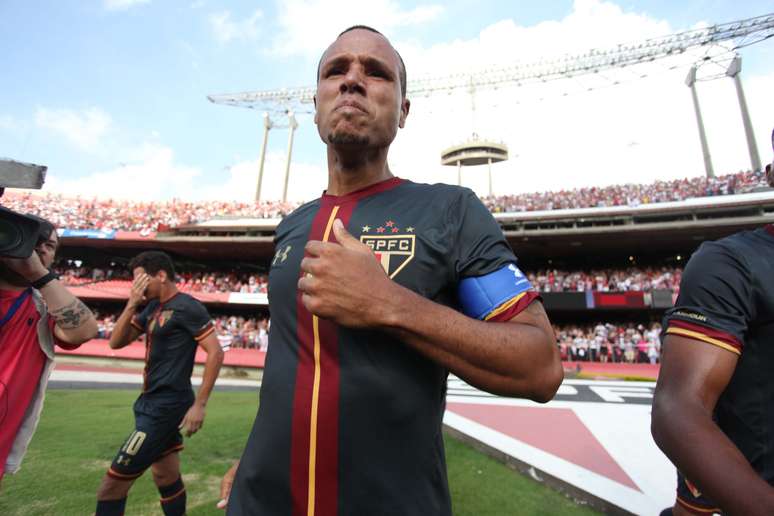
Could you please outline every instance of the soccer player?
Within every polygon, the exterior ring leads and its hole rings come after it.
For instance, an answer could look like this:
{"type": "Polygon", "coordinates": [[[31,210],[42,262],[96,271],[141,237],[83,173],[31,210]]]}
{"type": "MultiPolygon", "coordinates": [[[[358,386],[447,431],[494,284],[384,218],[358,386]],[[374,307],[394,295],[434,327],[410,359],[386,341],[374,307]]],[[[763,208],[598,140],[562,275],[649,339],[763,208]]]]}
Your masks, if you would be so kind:
{"type": "Polygon", "coordinates": [[[142,333],[146,333],[146,352],[143,391],[134,404],[135,426],[117,453],[100,486],[97,495],[97,516],[123,514],[129,489],[149,466],[161,497],[161,506],[165,515],[184,515],[186,510],[186,494],[180,473],[179,453],[183,448],[182,430],[188,438],[202,427],[205,416],[205,408],[223,361],[223,354],[206,308],[194,298],[178,291],[175,285],[175,271],[170,257],[163,252],[149,251],[138,255],[129,263],[134,279],[127,305],[117,321],[109,343],[111,348],[119,349],[136,340],[142,333]],[[190,379],[198,344],[207,354],[201,386],[194,397],[190,379]],[[147,301],[144,310],[137,314],[138,307],[147,301]]]}
{"type": "MultiPolygon", "coordinates": [[[[704,243],[686,264],[676,305],[665,314],[662,363],[652,411],[652,431],[655,441],[678,469],[677,497],[672,512],[675,516],[716,513],[747,515],[774,515],[774,362],[774,224],[756,230],[741,232],[717,241],[704,243]]],[[[767,167],[767,181],[774,186],[771,167],[767,167]]]]}
{"type": "Polygon", "coordinates": [[[54,365],[55,345],[72,350],[97,335],[97,325],[93,313],[60,282],[57,275],[49,270],[54,261],[59,242],[57,232],[51,223],[40,219],[42,225],[35,251],[26,259],[0,258],[0,482],[5,472],[14,473],[19,469],[40,417],[47,383],[54,365]]]}
{"type": "Polygon", "coordinates": [[[324,53],[318,69],[315,123],[327,150],[329,176],[327,192],[284,219],[276,230],[276,254],[268,277],[271,318],[270,343],[262,384],[258,415],[240,462],[224,479],[225,493],[237,468],[228,504],[229,514],[404,515],[451,514],[442,432],[447,376],[449,371],[486,391],[544,402],[552,398],[564,377],[553,332],[538,296],[520,270],[498,224],[473,192],[456,186],[419,184],[393,176],[386,161],[389,147],[409,114],[404,63],[386,38],[371,28],[359,26],[345,30],[324,53]]]}

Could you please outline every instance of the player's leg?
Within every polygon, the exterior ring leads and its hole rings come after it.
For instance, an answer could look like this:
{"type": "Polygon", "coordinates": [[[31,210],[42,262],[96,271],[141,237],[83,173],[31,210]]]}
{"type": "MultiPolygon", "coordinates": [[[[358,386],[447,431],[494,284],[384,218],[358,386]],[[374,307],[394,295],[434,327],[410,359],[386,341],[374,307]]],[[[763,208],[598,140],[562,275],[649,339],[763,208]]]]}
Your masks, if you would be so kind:
{"type": "Polygon", "coordinates": [[[165,516],[181,516],[185,514],[187,497],[185,487],[180,472],[180,460],[178,451],[173,451],[164,455],[151,466],[154,481],[158,489],[160,496],[160,503],[165,516]]]}
{"type": "Polygon", "coordinates": [[[135,413],[135,429],[129,435],[117,453],[110,467],[104,476],[97,491],[97,501],[96,516],[120,516],[124,514],[127,495],[133,483],[147,468],[149,464],[136,459],[137,454],[146,444],[147,432],[141,430],[143,419],[141,414],[135,413]]]}
{"type": "Polygon", "coordinates": [[[170,439],[170,431],[165,428],[169,425],[159,425],[159,419],[153,408],[139,401],[135,403],[135,428],[129,435],[116,455],[101,483],[97,493],[97,516],[103,516],[122,515],[125,507],[127,495],[134,481],[142,475],[161,455],[165,449],[170,439]]]}

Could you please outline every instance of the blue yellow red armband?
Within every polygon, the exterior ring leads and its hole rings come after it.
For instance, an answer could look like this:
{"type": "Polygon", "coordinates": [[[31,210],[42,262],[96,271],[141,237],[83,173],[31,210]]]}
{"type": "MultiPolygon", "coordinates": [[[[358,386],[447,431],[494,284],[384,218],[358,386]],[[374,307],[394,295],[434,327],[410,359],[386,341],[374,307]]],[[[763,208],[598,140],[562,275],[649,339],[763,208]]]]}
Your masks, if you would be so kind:
{"type": "Polygon", "coordinates": [[[494,321],[508,320],[522,310],[533,300],[539,296],[532,288],[530,282],[515,264],[508,264],[493,272],[482,276],[466,278],[461,281],[458,288],[458,298],[463,312],[470,317],[481,320],[494,321]]]}

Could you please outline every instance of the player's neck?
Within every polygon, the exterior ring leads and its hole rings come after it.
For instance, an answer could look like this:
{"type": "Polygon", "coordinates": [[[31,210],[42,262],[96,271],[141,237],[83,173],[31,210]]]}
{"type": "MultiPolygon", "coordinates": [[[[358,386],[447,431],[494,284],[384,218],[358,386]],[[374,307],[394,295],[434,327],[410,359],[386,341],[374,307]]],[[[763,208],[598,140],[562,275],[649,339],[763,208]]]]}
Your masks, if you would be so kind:
{"type": "Polygon", "coordinates": [[[369,149],[364,152],[362,148],[351,149],[329,147],[327,153],[328,161],[329,179],[326,193],[335,196],[342,196],[380,182],[393,177],[387,164],[387,148],[381,149],[369,149]]]}
{"type": "Polygon", "coordinates": [[[168,301],[178,293],[177,287],[172,283],[166,284],[161,288],[161,292],[159,298],[159,303],[165,303],[168,301]]]}

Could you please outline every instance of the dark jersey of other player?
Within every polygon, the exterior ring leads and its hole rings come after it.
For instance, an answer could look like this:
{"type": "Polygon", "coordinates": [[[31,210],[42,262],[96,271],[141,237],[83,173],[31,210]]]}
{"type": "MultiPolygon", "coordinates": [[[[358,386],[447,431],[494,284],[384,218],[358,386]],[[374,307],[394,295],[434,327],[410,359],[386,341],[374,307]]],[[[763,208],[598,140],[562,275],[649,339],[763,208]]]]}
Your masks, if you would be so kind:
{"type": "MultiPolygon", "coordinates": [[[[716,404],[714,418],[720,428],[740,450],[758,473],[769,483],[774,484],[774,387],[774,225],[756,230],[738,233],[719,241],[704,243],[689,261],[685,269],[676,306],[666,313],[664,321],[664,335],[682,336],[720,347],[739,356],[733,376],[716,404]]],[[[679,492],[678,501],[690,507],[704,509],[705,504],[688,482],[687,489],[679,492]],[[690,490],[689,500],[684,499],[690,490]]]]}
{"type": "Polygon", "coordinates": [[[178,293],[163,303],[158,300],[151,300],[142,312],[134,316],[131,322],[134,327],[146,334],[146,347],[143,395],[185,394],[193,396],[190,377],[192,373],[197,344],[214,331],[208,312],[201,302],[184,293],[178,293]]]}
{"type": "MultiPolygon", "coordinates": [[[[447,371],[385,332],[341,327],[310,314],[303,305],[297,287],[305,244],[310,240],[333,241],[332,222],[339,217],[351,234],[372,248],[386,273],[398,283],[431,300],[458,309],[457,289],[462,279],[486,275],[517,262],[498,225],[474,193],[467,189],[443,185],[424,185],[393,178],[345,196],[325,196],[302,207],[283,220],[276,230],[276,252],[269,275],[269,297],[272,314],[269,349],[263,377],[258,415],[240,463],[228,506],[229,514],[316,515],[451,515],[442,433],[447,371]]],[[[494,309],[485,319],[493,321],[510,319],[537,297],[534,292],[523,292],[494,309]]]]}

